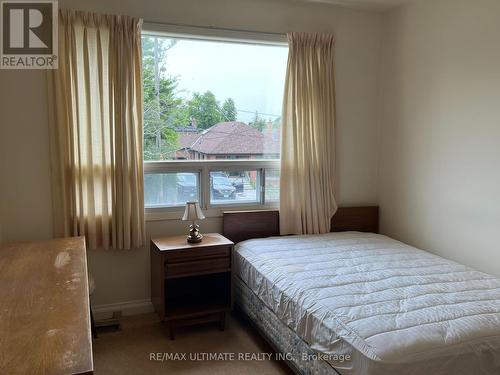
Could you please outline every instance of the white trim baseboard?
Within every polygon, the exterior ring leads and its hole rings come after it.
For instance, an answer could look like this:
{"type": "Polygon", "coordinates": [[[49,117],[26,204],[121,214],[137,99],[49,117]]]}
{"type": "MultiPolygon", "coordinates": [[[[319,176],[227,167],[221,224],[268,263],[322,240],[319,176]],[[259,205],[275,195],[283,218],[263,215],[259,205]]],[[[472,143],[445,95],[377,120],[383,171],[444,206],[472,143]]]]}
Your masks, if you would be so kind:
{"type": "Polygon", "coordinates": [[[137,300],[107,304],[96,305],[92,305],[92,311],[95,319],[98,320],[108,318],[112,316],[113,312],[119,311],[124,316],[136,315],[141,314],[153,312],[154,308],[150,300],[144,299],[146,300],[137,300]]]}

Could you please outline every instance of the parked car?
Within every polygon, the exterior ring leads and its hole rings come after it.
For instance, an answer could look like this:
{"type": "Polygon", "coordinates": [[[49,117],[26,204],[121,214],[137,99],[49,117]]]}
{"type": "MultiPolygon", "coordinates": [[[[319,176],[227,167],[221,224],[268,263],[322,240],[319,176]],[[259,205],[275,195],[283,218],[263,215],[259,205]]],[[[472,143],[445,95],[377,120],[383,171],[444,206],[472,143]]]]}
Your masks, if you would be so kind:
{"type": "Polygon", "coordinates": [[[242,177],[240,181],[232,181],[232,185],[235,187],[236,191],[236,193],[243,193],[244,191],[244,184],[243,179],[242,177]]]}
{"type": "MultiPolygon", "coordinates": [[[[213,172],[211,175],[211,193],[212,199],[235,199],[238,190],[227,176],[221,172],[213,172]]],[[[194,174],[188,173],[176,173],[177,197],[177,201],[189,201],[198,199],[198,193],[196,177],[194,174]]],[[[243,191],[243,183],[241,183],[241,191],[243,191]]]]}
{"type": "Polygon", "coordinates": [[[213,199],[236,199],[236,189],[231,181],[225,176],[215,175],[211,175],[211,194],[213,199]]]}
{"type": "Polygon", "coordinates": [[[195,174],[189,173],[176,173],[177,197],[177,201],[181,202],[183,201],[198,200],[198,192],[196,178],[195,174]]]}
{"type": "MultiPolygon", "coordinates": [[[[220,171],[210,172],[211,177],[223,177],[228,178],[231,182],[232,186],[234,186],[236,190],[235,192],[238,193],[243,193],[244,191],[244,186],[243,177],[237,177],[241,179],[241,181],[235,181],[232,177],[230,180],[228,176],[229,175],[224,172],[220,171]]],[[[232,173],[230,173],[230,176],[232,176],[232,173]]]]}
{"type": "Polygon", "coordinates": [[[225,172],[219,171],[213,171],[215,172],[210,172],[210,176],[213,177],[228,177],[228,176],[225,172]]]}

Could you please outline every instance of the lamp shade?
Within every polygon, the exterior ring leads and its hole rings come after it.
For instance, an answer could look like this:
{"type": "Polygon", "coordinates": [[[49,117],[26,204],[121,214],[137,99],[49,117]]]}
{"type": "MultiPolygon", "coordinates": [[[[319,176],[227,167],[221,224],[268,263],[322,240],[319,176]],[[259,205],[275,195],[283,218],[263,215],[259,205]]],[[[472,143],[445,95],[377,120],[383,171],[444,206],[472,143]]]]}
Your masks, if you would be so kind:
{"type": "Polygon", "coordinates": [[[182,220],[188,221],[201,220],[205,218],[205,217],[200,207],[198,202],[186,202],[186,205],[184,215],[183,214],[182,220]]]}

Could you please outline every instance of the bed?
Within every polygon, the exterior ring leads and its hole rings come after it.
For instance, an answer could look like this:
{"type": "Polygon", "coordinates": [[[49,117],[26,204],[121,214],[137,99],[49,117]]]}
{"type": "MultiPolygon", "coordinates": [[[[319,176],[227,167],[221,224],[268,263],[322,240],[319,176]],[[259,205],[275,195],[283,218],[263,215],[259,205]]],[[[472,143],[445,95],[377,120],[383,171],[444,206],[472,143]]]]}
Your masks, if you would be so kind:
{"type": "Polygon", "coordinates": [[[277,237],[277,211],[252,213],[227,213],[224,217],[225,236],[237,241],[234,257],[236,307],[241,310],[298,374],[357,374],[371,375],[386,374],[431,375],[500,374],[500,279],[491,276],[375,233],[378,225],[376,208],[341,209],[332,222],[333,229],[342,231],[321,235],[277,237]]]}

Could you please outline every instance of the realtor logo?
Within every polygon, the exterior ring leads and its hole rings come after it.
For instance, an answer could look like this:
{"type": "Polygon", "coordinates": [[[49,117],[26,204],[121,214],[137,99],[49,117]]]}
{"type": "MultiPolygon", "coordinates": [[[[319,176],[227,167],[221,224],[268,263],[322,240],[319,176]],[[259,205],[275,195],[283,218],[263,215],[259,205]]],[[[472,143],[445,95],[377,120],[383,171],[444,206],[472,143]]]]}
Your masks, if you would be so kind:
{"type": "Polygon", "coordinates": [[[5,69],[57,69],[57,20],[57,1],[1,1],[1,35],[0,68],[5,69]]]}

